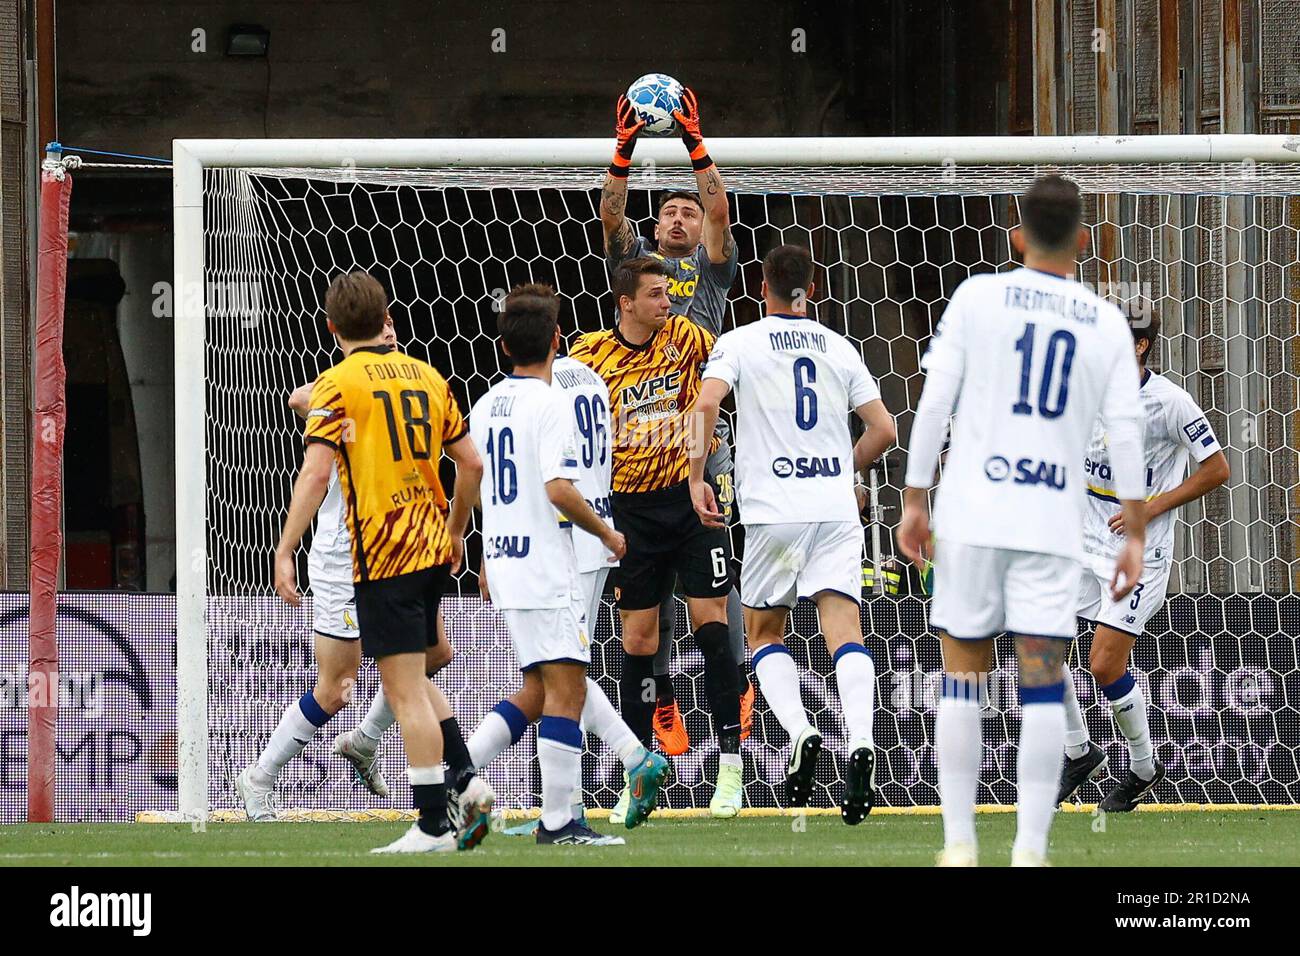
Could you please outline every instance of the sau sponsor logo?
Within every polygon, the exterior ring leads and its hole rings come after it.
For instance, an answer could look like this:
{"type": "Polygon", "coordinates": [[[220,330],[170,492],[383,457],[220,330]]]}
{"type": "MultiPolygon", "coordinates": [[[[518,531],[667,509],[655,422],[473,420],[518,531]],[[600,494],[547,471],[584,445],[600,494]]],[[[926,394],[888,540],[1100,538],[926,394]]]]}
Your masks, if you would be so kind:
{"type": "Polygon", "coordinates": [[[992,456],[985,462],[985,472],[990,481],[1001,482],[1010,477],[1013,484],[1033,486],[1042,484],[1056,490],[1064,489],[1066,481],[1066,469],[1060,465],[1027,458],[1019,458],[1013,466],[1004,456],[992,456]]]}
{"type": "Polygon", "coordinates": [[[985,472],[990,481],[999,482],[1005,480],[1008,476],[1010,472],[1010,464],[1007,459],[1001,456],[992,456],[985,462],[985,472]]]}
{"type": "Polygon", "coordinates": [[[527,556],[530,550],[530,536],[494,536],[486,539],[484,543],[484,549],[486,557],[494,559],[507,558],[522,558],[527,556]]]}
{"type": "Polygon", "coordinates": [[[839,457],[800,457],[793,460],[786,457],[779,457],[772,462],[772,473],[779,478],[793,477],[798,478],[829,477],[838,476],[841,472],[841,463],[839,457]]]}
{"type": "Polygon", "coordinates": [[[1207,420],[1202,416],[1185,425],[1183,430],[1190,442],[1200,441],[1203,447],[1208,447],[1214,444],[1214,438],[1207,420]]]}

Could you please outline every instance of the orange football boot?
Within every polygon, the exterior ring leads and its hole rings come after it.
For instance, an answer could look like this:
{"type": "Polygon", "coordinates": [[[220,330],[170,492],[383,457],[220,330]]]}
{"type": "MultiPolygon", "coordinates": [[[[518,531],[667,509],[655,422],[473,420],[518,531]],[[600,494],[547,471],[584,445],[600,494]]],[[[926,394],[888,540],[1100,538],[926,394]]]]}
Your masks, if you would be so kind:
{"type": "Polygon", "coordinates": [[[676,701],[674,700],[668,703],[657,702],[653,718],[653,728],[660,747],[664,755],[677,756],[687,753],[690,747],[689,736],[676,701]]]}

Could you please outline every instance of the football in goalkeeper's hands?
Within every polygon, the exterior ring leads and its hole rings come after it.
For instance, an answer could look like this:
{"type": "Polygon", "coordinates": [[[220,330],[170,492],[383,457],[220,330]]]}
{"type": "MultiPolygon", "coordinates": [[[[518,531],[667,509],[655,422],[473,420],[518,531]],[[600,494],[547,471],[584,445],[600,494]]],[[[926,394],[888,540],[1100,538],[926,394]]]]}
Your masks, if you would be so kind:
{"type": "Polygon", "coordinates": [[[626,96],[640,119],[646,123],[643,132],[655,136],[669,136],[678,132],[678,125],[672,114],[680,109],[683,90],[682,84],[670,76],[659,73],[651,73],[638,78],[628,88],[626,96]]]}

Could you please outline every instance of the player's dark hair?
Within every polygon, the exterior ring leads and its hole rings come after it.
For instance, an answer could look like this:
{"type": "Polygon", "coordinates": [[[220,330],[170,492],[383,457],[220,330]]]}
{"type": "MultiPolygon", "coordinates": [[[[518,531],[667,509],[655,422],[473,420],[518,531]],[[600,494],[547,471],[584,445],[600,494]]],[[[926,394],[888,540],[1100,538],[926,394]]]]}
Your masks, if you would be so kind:
{"type": "Polygon", "coordinates": [[[1077,184],[1058,175],[1049,175],[1037,179],[1020,200],[1021,223],[1031,244],[1048,253],[1062,252],[1074,245],[1082,217],[1082,204],[1077,184]]]}
{"type": "Polygon", "coordinates": [[[698,194],[694,192],[681,190],[675,190],[666,192],[660,195],[656,209],[657,214],[661,213],[664,206],[670,201],[680,199],[689,201],[697,205],[703,213],[704,207],[698,194]]]}
{"type": "Polygon", "coordinates": [[[1159,340],[1161,324],[1159,314],[1152,310],[1148,314],[1136,316],[1129,319],[1130,327],[1135,346],[1138,342],[1145,341],[1149,344],[1139,360],[1144,367],[1152,354],[1159,340]]]}
{"type": "Polygon", "coordinates": [[[326,315],[341,339],[351,342],[367,341],[379,337],[383,332],[387,307],[387,295],[380,282],[364,271],[359,270],[338,276],[331,282],[325,298],[326,315]]]}
{"type": "Polygon", "coordinates": [[[785,244],[772,248],[763,259],[762,271],[770,296],[782,302],[791,303],[801,294],[806,297],[813,279],[814,266],[811,254],[808,249],[797,245],[785,244]]]}
{"type": "Polygon", "coordinates": [[[532,365],[547,360],[558,324],[559,300],[552,286],[540,283],[515,285],[505,297],[498,325],[501,339],[515,365],[532,365]]]}
{"type": "Polygon", "coordinates": [[[669,278],[671,275],[667,267],[661,260],[651,257],[637,257],[623,261],[615,270],[611,282],[611,289],[615,297],[616,306],[623,295],[635,299],[642,277],[648,275],[669,278]]]}

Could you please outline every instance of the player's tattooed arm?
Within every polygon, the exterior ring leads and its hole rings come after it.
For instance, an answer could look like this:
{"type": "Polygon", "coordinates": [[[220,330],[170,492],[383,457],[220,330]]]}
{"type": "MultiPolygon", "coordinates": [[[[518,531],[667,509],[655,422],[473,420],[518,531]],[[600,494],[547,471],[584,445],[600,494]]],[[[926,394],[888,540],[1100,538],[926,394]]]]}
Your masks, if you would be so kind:
{"type": "Polygon", "coordinates": [[[627,181],[607,174],[601,197],[600,216],[605,236],[606,254],[611,258],[620,260],[631,255],[635,245],[636,237],[632,227],[625,214],[627,195],[627,181]]]}
{"type": "Polygon", "coordinates": [[[702,240],[711,263],[720,264],[729,261],[735,250],[735,242],[730,230],[730,214],[725,184],[716,165],[711,165],[706,169],[696,171],[697,187],[706,213],[702,233],[702,240]]]}
{"type": "Polygon", "coordinates": [[[729,231],[729,212],[725,184],[703,141],[699,98],[692,89],[686,87],[683,91],[680,107],[673,112],[695,173],[698,191],[705,214],[702,239],[710,261],[717,266],[727,262],[735,246],[729,231]]]}

